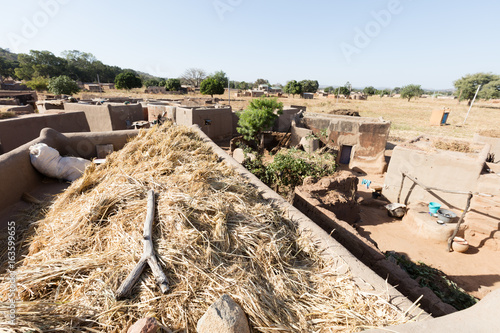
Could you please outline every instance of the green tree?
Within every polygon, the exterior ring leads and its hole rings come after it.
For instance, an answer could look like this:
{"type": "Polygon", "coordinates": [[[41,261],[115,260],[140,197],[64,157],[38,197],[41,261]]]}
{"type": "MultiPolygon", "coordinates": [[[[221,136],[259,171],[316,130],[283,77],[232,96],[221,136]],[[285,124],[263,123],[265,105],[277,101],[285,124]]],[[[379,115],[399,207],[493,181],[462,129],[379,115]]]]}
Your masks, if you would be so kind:
{"type": "Polygon", "coordinates": [[[300,83],[302,87],[302,92],[311,93],[316,93],[319,87],[319,84],[317,80],[301,80],[300,83]]]}
{"type": "Polygon", "coordinates": [[[331,86],[327,87],[324,89],[324,92],[329,93],[334,91],[334,88],[331,86]]]}
{"type": "Polygon", "coordinates": [[[258,86],[262,84],[269,85],[269,81],[265,79],[260,78],[258,79],[257,79],[253,85],[253,87],[257,88],[258,86]]]}
{"type": "Polygon", "coordinates": [[[221,82],[217,80],[212,77],[209,77],[201,82],[200,89],[200,93],[204,95],[211,95],[212,98],[214,94],[223,94],[224,92],[224,87],[221,82]]]}
{"type": "Polygon", "coordinates": [[[342,96],[348,97],[350,95],[350,91],[348,87],[343,86],[339,86],[341,87],[335,88],[334,92],[335,96],[344,95],[342,96]]]}
{"type": "Polygon", "coordinates": [[[253,87],[248,83],[247,83],[244,81],[243,81],[239,83],[237,87],[238,89],[243,90],[251,89],[253,87]]]}
{"type": "Polygon", "coordinates": [[[66,75],[62,75],[54,78],[49,79],[48,86],[48,90],[52,93],[58,95],[62,94],[71,95],[78,92],[80,90],[76,82],[66,75]]]}
{"type": "Polygon", "coordinates": [[[372,96],[376,94],[377,90],[372,86],[368,86],[363,89],[363,93],[369,96],[372,96]]]}
{"type": "Polygon", "coordinates": [[[39,92],[44,91],[46,91],[48,88],[49,81],[47,78],[39,77],[35,77],[31,80],[26,82],[26,86],[33,90],[35,90],[39,92]]]}
{"type": "Polygon", "coordinates": [[[77,80],[84,82],[96,82],[97,80],[98,71],[96,69],[95,64],[97,61],[96,57],[93,54],[79,51],[77,50],[68,50],[62,52],[62,55],[65,59],[67,63],[66,68],[65,74],[77,80]]]}
{"type": "Polygon", "coordinates": [[[500,77],[491,73],[478,73],[474,74],[469,74],[453,82],[456,89],[456,92],[455,92],[459,99],[459,101],[466,100],[468,101],[468,105],[470,105],[479,85],[485,86],[492,81],[496,81],[500,80],[500,77]]]}
{"type": "Polygon", "coordinates": [[[166,79],[165,87],[167,91],[179,91],[181,87],[181,83],[180,79],[176,79],[172,78],[167,80],[166,79]]]}
{"type": "Polygon", "coordinates": [[[135,74],[129,71],[125,72],[124,72],[117,75],[114,82],[117,89],[124,89],[129,90],[133,88],[141,88],[142,86],[142,82],[140,78],[135,74]]]}
{"type": "MultiPolygon", "coordinates": [[[[381,97],[386,96],[384,95],[390,96],[391,92],[391,90],[387,89],[380,89],[382,90],[377,90],[376,93],[381,97]]],[[[419,96],[424,92],[422,91],[419,96]]]]}
{"type": "Polygon", "coordinates": [[[226,75],[226,73],[221,70],[214,73],[211,77],[220,82],[224,88],[227,87],[228,87],[228,79],[226,75]]]}
{"type": "Polygon", "coordinates": [[[160,81],[156,79],[151,79],[144,81],[144,86],[147,87],[159,87],[160,85],[160,81]]]}
{"type": "Polygon", "coordinates": [[[401,90],[401,88],[400,87],[396,87],[393,89],[393,93],[395,94],[399,94],[401,90]]]}
{"type": "Polygon", "coordinates": [[[295,80],[288,81],[283,90],[285,93],[290,94],[294,97],[295,94],[300,94],[303,92],[301,83],[296,81],[297,80],[295,80]]]}
{"type": "Polygon", "coordinates": [[[249,104],[246,110],[238,112],[238,116],[239,118],[237,131],[247,140],[252,141],[258,144],[260,138],[259,148],[262,149],[263,143],[261,137],[263,131],[273,126],[276,119],[279,115],[283,113],[283,103],[278,102],[277,98],[260,98],[256,99],[253,99],[249,104]]]}
{"type": "Polygon", "coordinates": [[[62,75],[66,72],[67,66],[67,61],[64,59],[56,56],[48,51],[37,51],[31,50],[29,54],[18,54],[19,67],[15,69],[16,76],[23,80],[30,80],[34,77],[54,77],[62,75]]]}
{"type": "Polygon", "coordinates": [[[415,99],[419,97],[423,94],[423,90],[422,90],[420,85],[411,84],[406,86],[402,87],[400,92],[401,94],[401,98],[405,98],[409,101],[408,102],[412,99],[410,98],[415,98],[415,99]]]}
{"type": "Polygon", "coordinates": [[[16,61],[12,61],[8,59],[1,56],[0,57],[0,77],[6,77],[4,78],[11,77],[16,77],[15,72],[15,68],[19,66],[19,63],[16,61]]]}
{"type": "Polygon", "coordinates": [[[487,99],[495,99],[500,98],[500,80],[495,80],[489,82],[482,87],[478,94],[480,98],[487,99]]]}

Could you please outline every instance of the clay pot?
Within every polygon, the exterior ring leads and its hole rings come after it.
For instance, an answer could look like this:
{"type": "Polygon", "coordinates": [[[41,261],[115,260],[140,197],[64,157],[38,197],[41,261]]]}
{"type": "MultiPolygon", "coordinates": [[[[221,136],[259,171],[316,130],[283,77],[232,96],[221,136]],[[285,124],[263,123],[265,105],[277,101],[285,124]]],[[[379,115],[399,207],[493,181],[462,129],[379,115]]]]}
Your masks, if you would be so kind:
{"type": "Polygon", "coordinates": [[[468,242],[464,239],[460,237],[455,237],[452,243],[452,247],[454,251],[462,253],[467,251],[469,247],[469,246],[468,242]]]}

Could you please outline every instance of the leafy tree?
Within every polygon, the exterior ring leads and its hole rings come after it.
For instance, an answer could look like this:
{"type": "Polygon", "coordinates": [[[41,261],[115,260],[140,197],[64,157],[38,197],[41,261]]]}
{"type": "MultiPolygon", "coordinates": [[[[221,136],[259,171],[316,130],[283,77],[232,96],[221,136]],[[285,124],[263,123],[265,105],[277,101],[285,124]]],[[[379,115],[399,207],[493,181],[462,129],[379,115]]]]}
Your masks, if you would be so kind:
{"type": "Polygon", "coordinates": [[[160,85],[160,81],[156,79],[151,79],[144,81],[144,86],[147,87],[159,87],[160,85]]]}
{"type": "Polygon", "coordinates": [[[70,76],[75,79],[84,82],[93,82],[97,80],[97,75],[99,74],[95,65],[96,65],[97,59],[93,54],[79,51],[77,50],[68,50],[62,52],[62,55],[65,59],[67,63],[66,68],[65,74],[70,76]]]}
{"type": "Polygon", "coordinates": [[[411,84],[406,86],[402,87],[401,92],[401,98],[405,98],[409,101],[408,102],[412,99],[410,98],[415,98],[415,99],[419,97],[423,94],[423,90],[422,90],[420,85],[411,84]]]}
{"type": "Polygon", "coordinates": [[[54,78],[49,79],[48,86],[48,90],[52,93],[58,95],[62,94],[71,95],[78,92],[80,90],[76,82],[66,75],[62,75],[54,78]]]}
{"type": "Polygon", "coordinates": [[[200,93],[204,95],[211,95],[212,98],[214,94],[223,94],[224,92],[224,87],[221,82],[212,77],[208,77],[208,78],[202,81],[200,87],[200,93]]]}
{"type": "Polygon", "coordinates": [[[311,93],[316,93],[319,87],[319,84],[317,80],[304,80],[300,81],[300,83],[302,86],[302,92],[311,93]]]}
{"type": "Polygon", "coordinates": [[[15,69],[16,76],[23,80],[30,80],[34,77],[53,77],[62,75],[66,72],[67,62],[65,59],[58,57],[48,51],[37,51],[31,50],[29,54],[18,54],[19,67],[15,69]]]}
{"type": "Polygon", "coordinates": [[[166,79],[160,79],[159,82],[159,86],[161,87],[165,87],[166,85],[166,79]]]}
{"type": "Polygon", "coordinates": [[[176,79],[173,78],[166,80],[165,85],[164,85],[167,91],[179,91],[181,87],[181,83],[180,79],[176,79]]]}
{"type": "MultiPolygon", "coordinates": [[[[376,93],[381,97],[386,96],[384,95],[390,96],[391,92],[391,90],[387,89],[380,89],[382,90],[377,90],[376,93]]],[[[422,92],[419,96],[424,92],[422,90],[422,92]]]]}
{"type": "Polygon", "coordinates": [[[334,92],[335,96],[344,95],[342,96],[348,97],[350,95],[350,91],[348,87],[343,86],[339,86],[341,87],[335,88],[334,92]]]}
{"type": "Polygon", "coordinates": [[[46,91],[48,88],[49,80],[46,78],[40,77],[36,77],[31,80],[26,82],[26,87],[27,85],[30,89],[35,90],[39,92],[42,91],[46,91]]]}
{"type": "Polygon", "coordinates": [[[211,77],[218,81],[222,84],[223,87],[228,87],[228,79],[226,75],[226,73],[221,70],[214,73],[211,77]]]}
{"type": "MultiPolygon", "coordinates": [[[[259,98],[257,99],[253,99],[249,104],[246,110],[238,112],[238,116],[239,118],[237,131],[247,140],[257,143],[262,134],[262,132],[272,126],[279,115],[283,113],[283,103],[278,102],[277,98],[259,98]]],[[[263,140],[260,140],[261,142],[258,148],[262,149],[263,140]]]]}
{"type": "Polygon", "coordinates": [[[196,68],[188,68],[181,77],[186,83],[194,87],[200,87],[201,82],[207,77],[207,76],[206,72],[202,69],[196,68]]]}
{"type": "Polygon", "coordinates": [[[393,89],[393,93],[395,94],[399,94],[401,90],[401,88],[400,87],[396,87],[393,89]]]}
{"type": "Polygon", "coordinates": [[[261,78],[257,79],[253,85],[253,87],[257,87],[262,84],[267,85],[269,85],[269,81],[265,79],[264,79],[261,78]]]}
{"type": "Polygon", "coordinates": [[[329,93],[329,92],[333,92],[334,90],[335,89],[331,86],[327,87],[324,89],[324,92],[329,93]]]}
{"type": "Polygon", "coordinates": [[[456,93],[459,98],[459,101],[466,100],[468,101],[468,105],[470,105],[479,85],[485,86],[492,81],[496,81],[500,80],[500,76],[489,73],[478,73],[474,74],[469,74],[453,82],[456,89],[456,93]]]}
{"type": "Polygon", "coordinates": [[[377,91],[373,86],[368,86],[363,89],[363,93],[369,96],[375,95],[377,91]]]}
{"type": "Polygon", "coordinates": [[[117,75],[114,82],[117,89],[124,89],[129,90],[133,88],[141,88],[142,86],[142,82],[140,78],[135,74],[129,71],[125,72],[124,72],[117,75]]]}
{"type": "Polygon", "coordinates": [[[284,88],[283,91],[288,94],[292,94],[294,98],[295,93],[296,94],[300,94],[303,92],[301,83],[296,81],[297,80],[292,80],[288,82],[287,83],[284,88]]]}
{"type": "Polygon", "coordinates": [[[485,99],[495,99],[500,98],[500,80],[493,80],[495,81],[491,81],[483,86],[479,92],[479,97],[485,99]]]}
{"type": "Polygon", "coordinates": [[[247,83],[244,81],[243,81],[238,84],[238,89],[243,90],[251,89],[252,88],[251,84],[247,83]]]}
{"type": "Polygon", "coordinates": [[[19,63],[16,61],[12,61],[8,59],[1,56],[0,57],[0,77],[15,77],[15,68],[19,66],[19,63]]]}

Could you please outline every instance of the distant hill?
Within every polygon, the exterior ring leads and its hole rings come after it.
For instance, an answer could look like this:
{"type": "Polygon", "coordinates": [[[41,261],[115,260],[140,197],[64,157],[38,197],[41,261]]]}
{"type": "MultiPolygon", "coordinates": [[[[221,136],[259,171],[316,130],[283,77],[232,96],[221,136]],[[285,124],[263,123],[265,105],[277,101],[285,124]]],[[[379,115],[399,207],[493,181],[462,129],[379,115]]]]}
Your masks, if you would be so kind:
{"type": "Polygon", "coordinates": [[[11,50],[7,49],[0,48],[0,57],[4,58],[10,61],[17,61],[18,57],[19,56],[15,53],[11,52],[9,51],[11,50]]]}

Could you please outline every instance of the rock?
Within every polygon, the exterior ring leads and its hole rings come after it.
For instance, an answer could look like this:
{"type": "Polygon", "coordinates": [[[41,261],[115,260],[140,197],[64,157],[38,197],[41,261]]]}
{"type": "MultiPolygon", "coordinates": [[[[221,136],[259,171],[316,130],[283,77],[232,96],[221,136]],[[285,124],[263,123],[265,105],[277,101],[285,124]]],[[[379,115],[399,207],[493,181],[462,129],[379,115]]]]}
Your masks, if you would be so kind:
{"type": "Polygon", "coordinates": [[[319,140],[305,137],[304,137],[300,140],[299,145],[300,146],[302,146],[305,152],[306,151],[307,153],[311,153],[319,149],[319,140]]]}
{"type": "Polygon", "coordinates": [[[160,327],[158,323],[155,318],[149,317],[147,318],[143,318],[139,320],[134,324],[127,330],[127,333],[154,333],[159,332],[160,327]]]}
{"type": "Polygon", "coordinates": [[[253,153],[249,153],[245,156],[243,149],[239,148],[238,148],[233,151],[233,157],[237,162],[241,164],[246,159],[244,158],[248,158],[253,161],[256,157],[253,153]]]}
{"type": "Polygon", "coordinates": [[[249,333],[250,331],[245,313],[239,305],[228,295],[226,293],[213,304],[209,308],[206,312],[200,319],[197,324],[197,333],[211,333],[215,332],[220,333],[249,333]]]}

